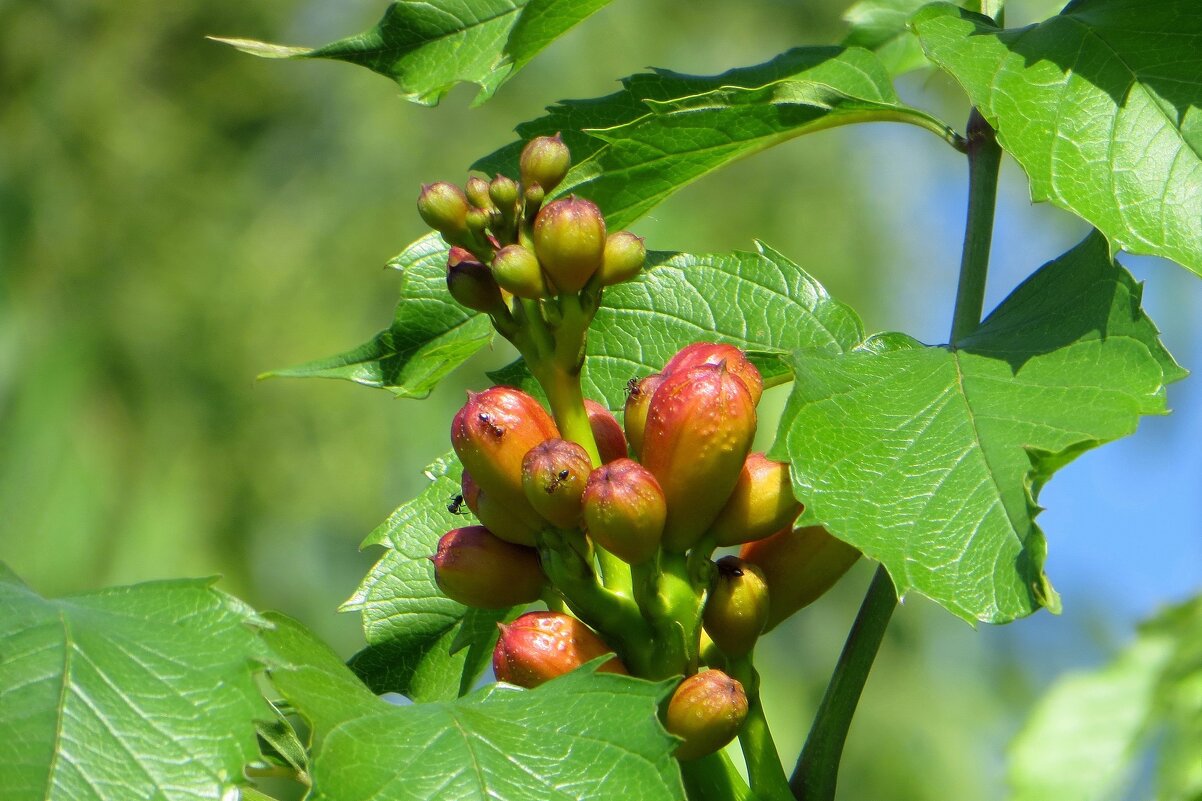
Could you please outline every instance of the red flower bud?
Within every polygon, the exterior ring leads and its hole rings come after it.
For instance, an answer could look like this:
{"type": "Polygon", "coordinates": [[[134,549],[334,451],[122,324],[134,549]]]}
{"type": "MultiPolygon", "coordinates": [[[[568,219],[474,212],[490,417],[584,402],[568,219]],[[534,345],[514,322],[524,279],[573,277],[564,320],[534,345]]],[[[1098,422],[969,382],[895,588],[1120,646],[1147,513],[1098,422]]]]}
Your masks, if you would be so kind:
{"type": "Polygon", "coordinates": [[[530,140],[523,149],[519,158],[519,170],[522,183],[528,186],[537,183],[547,192],[552,191],[563,180],[571,166],[571,158],[569,149],[563,142],[559,133],[552,136],[541,136],[530,140]]]}
{"type": "Polygon", "coordinates": [[[488,313],[499,311],[504,305],[500,290],[489,269],[480,262],[473,260],[463,260],[448,264],[447,279],[448,290],[454,299],[462,305],[473,310],[488,313]]]}
{"type": "Polygon", "coordinates": [[[727,744],[736,736],[746,717],[748,710],[748,702],[742,685],[720,670],[710,669],[686,678],[677,689],[668,705],[665,724],[668,731],[684,740],[675,753],[677,760],[688,761],[713,753],[727,744]]]}
{"type": "Polygon", "coordinates": [[[659,547],[667,512],[664,494],[654,476],[641,465],[631,459],[623,458],[597,468],[589,476],[583,499],[583,516],[587,532],[592,540],[630,564],[639,564],[653,557],[659,547]]]}
{"type": "Polygon", "coordinates": [[[713,343],[699,342],[687,346],[676,353],[665,366],[662,372],[666,374],[707,364],[717,365],[725,361],[728,370],[743,382],[751,395],[754,404],[758,404],[763,390],[763,379],[757,368],[747,359],[743,351],[733,345],[713,343]]]}
{"type": "Polygon", "coordinates": [[[790,526],[804,508],[794,497],[789,472],[789,464],[769,460],[763,453],[748,454],[733,491],[708,531],[718,546],[728,546],[761,539],[790,526]]]}
{"type": "MultiPolygon", "coordinates": [[[[497,680],[528,688],[532,688],[571,671],[589,661],[613,651],[599,636],[576,618],[556,612],[541,611],[523,614],[510,625],[499,624],[501,633],[493,654],[493,669],[497,680]]],[[[598,671],[627,675],[628,671],[618,658],[614,657],[603,664],[598,671]]]]}
{"type": "Polygon", "coordinates": [[[521,519],[537,525],[540,518],[526,499],[522,486],[522,461],[529,450],[546,439],[558,437],[558,432],[551,417],[533,397],[510,387],[497,386],[480,393],[469,393],[468,401],[454,417],[451,428],[451,442],[465,470],[469,471],[475,482],[492,502],[506,509],[521,519]]]}
{"type": "Polygon", "coordinates": [[[478,608],[498,609],[527,604],[539,599],[546,582],[536,550],[502,541],[481,525],[451,530],[440,539],[437,552],[433,558],[436,582],[447,596],[466,605],[478,608]]]}
{"type": "Polygon", "coordinates": [[[857,549],[833,537],[821,525],[795,529],[787,528],[767,538],[744,545],[740,553],[742,560],[761,569],[769,590],[769,613],[765,631],[770,630],[782,621],[820,597],[844,575],[861,555],[857,549]]]}
{"type": "Polygon", "coordinates": [[[703,618],[705,630],[716,645],[728,657],[734,659],[743,657],[751,651],[766,625],[769,612],[768,586],[759,568],[734,556],[726,556],[717,561],[717,579],[707,598],[703,618]]]}
{"type": "Polygon", "coordinates": [[[535,220],[533,234],[534,249],[539,261],[559,292],[578,292],[602,265],[606,236],[604,219],[596,205],[585,199],[571,197],[554,201],[542,208],[535,220]]]}
{"type": "Polygon", "coordinates": [[[601,282],[603,286],[614,285],[634,278],[644,266],[646,255],[646,248],[643,239],[627,231],[621,231],[611,235],[606,239],[601,270],[601,282]]]}
{"type": "Polygon", "coordinates": [[[438,182],[422,186],[417,203],[420,216],[428,225],[441,233],[448,242],[460,241],[467,233],[466,218],[470,206],[465,194],[459,187],[447,182],[438,182]]]}
{"type": "Polygon", "coordinates": [[[631,451],[637,458],[641,453],[648,409],[653,395],[666,376],[656,373],[639,380],[631,379],[627,387],[627,397],[624,413],[625,432],[631,451]]]}
{"type": "Polygon", "coordinates": [[[641,455],[642,464],[657,478],[667,500],[668,512],[663,539],[664,549],[680,553],[692,546],[716,518],[737,482],[756,429],[755,408],[746,386],[722,365],[704,365],[669,374],[653,395],[648,411],[641,455]]]}
{"type": "Polygon", "coordinates": [[[498,284],[507,291],[521,298],[536,299],[547,297],[549,293],[541,267],[533,252],[522,246],[514,244],[506,246],[497,252],[492,264],[493,275],[498,284]]]}
{"type": "Polygon", "coordinates": [[[573,528],[578,525],[581,512],[581,497],[593,464],[586,450],[579,444],[554,437],[538,444],[525,455],[522,465],[523,488],[528,501],[537,512],[559,528],[573,528]]]}
{"type": "Polygon", "coordinates": [[[627,442],[621,426],[612,413],[602,405],[590,399],[585,399],[584,405],[599,453],[602,463],[607,463],[627,456],[627,442]]]}
{"type": "Polygon", "coordinates": [[[511,507],[496,502],[486,493],[482,491],[467,470],[462,473],[461,490],[465,503],[480,522],[500,539],[519,545],[532,546],[536,544],[535,535],[542,523],[530,509],[532,520],[526,520],[511,507]]]}

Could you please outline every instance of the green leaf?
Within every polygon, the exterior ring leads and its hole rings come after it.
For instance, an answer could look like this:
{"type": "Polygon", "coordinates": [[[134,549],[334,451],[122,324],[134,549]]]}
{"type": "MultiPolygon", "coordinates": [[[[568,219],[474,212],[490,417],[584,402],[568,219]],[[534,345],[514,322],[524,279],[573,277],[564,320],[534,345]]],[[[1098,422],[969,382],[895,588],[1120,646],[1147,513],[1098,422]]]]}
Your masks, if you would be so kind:
{"type": "Polygon", "coordinates": [[[497,632],[496,624],[508,610],[473,610],[445,596],[435,583],[431,558],[442,535],[454,528],[472,524],[475,518],[452,514],[447,507],[451,499],[460,493],[461,468],[453,454],[447,454],[425,469],[431,483],[417,497],[401,506],[365,540],[364,545],[380,545],[387,549],[343,609],[361,611],[368,648],[352,658],[351,665],[375,692],[396,691],[416,701],[451,699],[467,692],[487,664],[497,632]]]}
{"type": "Polygon", "coordinates": [[[609,2],[605,0],[400,0],[390,5],[381,20],[370,30],[317,48],[286,46],[247,39],[210,37],[247,53],[266,58],[317,58],[338,60],[360,65],[396,81],[406,99],[422,105],[436,105],[458,82],[473,82],[481,87],[472,105],[478,105],[490,98],[496,89],[556,38],[609,2]]]}
{"type": "Polygon", "coordinates": [[[895,339],[843,355],[799,351],[792,359],[796,379],[772,454],[792,462],[795,493],[808,505],[802,522],[819,523],[886,566],[900,595],[916,589],[965,619],[1004,623],[1046,606],[1056,611],[1058,600],[1043,574],[1046,541],[1036,522],[1038,491],[1054,471],[1088,449],[1134,432],[1140,415],[1165,412],[1165,385],[1185,375],[1159,342],[1157,330],[1139,307],[1141,287],[1109,257],[1105,240],[1095,233],[1071,251],[1037,271],[954,350],[895,339]]]}
{"type": "MultiPolygon", "coordinates": [[[[768,246],[757,243],[757,253],[738,252],[724,255],[649,253],[648,266],[632,281],[607,288],[589,335],[582,384],[586,395],[617,409],[623,406],[627,381],[658,371],[679,348],[699,340],[727,342],[752,351],[782,353],[809,348],[838,354],[858,344],[864,337],[860,319],[849,307],[831,298],[823,287],[802,269],[768,246]]],[[[496,380],[534,391],[538,389],[521,361],[491,376],[496,380]]],[[[788,377],[777,359],[756,358],[773,384],[788,377]]]]}
{"type": "Polygon", "coordinates": [[[1195,801],[1202,792],[1202,696],[1197,690],[1202,684],[1202,647],[1198,635],[1202,628],[1202,597],[1169,610],[1142,629],[1139,637],[1108,665],[1097,671],[1072,674],[1059,679],[1043,697],[1010,748],[1008,773],[1014,801],[1098,801],[1118,797],[1118,791],[1129,785],[1153,739],[1160,752],[1157,799],[1161,801],[1195,801]]]}
{"type": "MultiPolygon", "coordinates": [[[[912,15],[922,7],[929,4],[932,0],[859,0],[845,11],[843,18],[851,27],[842,44],[847,47],[861,47],[874,51],[891,75],[899,75],[930,65],[916,37],[909,29],[908,24],[912,15]]],[[[980,11],[979,2],[969,0],[956,4],[974,11],[980,11]]]]}
{"type": "MultiPolygon", "coordinates": [[[[712,76],[692,76],[664,71],[628,77],[621,92],[597,99],[564,102],[549,109],[549,115],[517,127],[522,139],[561,131],[572,152],[575,165],[555,194],[579,193],[600,205],[612,229],[624,228],[680,188],[726,164],[802,134],[857,122],[888,120],[911,123],[934,131],[944,138],[954,136],[943,123],[900,102],[880,61],[866,49],[795,48],[765,63],[712,76]]],[[[475,168],[488,172],[514,173],[520,141],[478,161],[475,168]]]]}
{"type": "Polygon", "coordinates": [[[369,342],[346,353],[287,369],[270,372],[262,377],[311,377],[343,379],[373,387],[386,388],[401,398],[425,398],[443,378],[492,341],[493,331],[488,318],[461,306],[451,298],[446,288],[445,267],[448,249],[437,234],[431,233],[413,243],[388,264],[402,273],[399,301],[392,325],[369,342]]]}
{"type": "Polygon", "coordinates": [[[267,655],[255,632],[263,622],[240,602],[212,588],[213,580],[162,581],[108,589],[51,600],[39,596],[0,563],[0,731],[4,731],[4,746],[0,751],[0,786],[7,801],[170,799],[215,799],[242,782],[243,768],[259,756],[254,723],[273,714],[256,689],[254,671],[267,655]]]}
{"type": "Polygon", "coordinates": [[[1202,34],[1202,5],[1182,0],[1077,0],[1056,17],[1026,28],[1001,31],[986,19],[942,3],[919,12],[913,23],[929,57],[957,78],[986,119],[997,129],[998,141],[1027,171],[1034,200],[1048,200],[1085,218],[1119,247],[1134,253],[1162,255],[1202,274],[1202,34]]]}

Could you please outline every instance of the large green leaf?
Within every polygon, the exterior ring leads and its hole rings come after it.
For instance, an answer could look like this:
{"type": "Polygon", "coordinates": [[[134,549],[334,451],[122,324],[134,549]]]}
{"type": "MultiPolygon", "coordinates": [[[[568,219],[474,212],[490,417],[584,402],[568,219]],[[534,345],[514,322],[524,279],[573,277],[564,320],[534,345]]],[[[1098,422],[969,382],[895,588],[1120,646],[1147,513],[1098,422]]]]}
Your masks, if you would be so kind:
{"type": "Polygon", "coordinates": [[[677,764],[671,755],[677,741],[665,732],[657,719],[657,708],[672,685],[595,672],[600,660],[529,692],[498,684],[459,700],[396,707],[374,698],[338,661],[336,656],[297,623],[274,616],[275,628],[266,635],[274,650],[283,656],[290,667],[272,672],[273,683],[312,725],[316,744],[313,760],[314,801],[416,801],[487,798],[496,801],[571,801],[575,799],[629,799],[633,801],[676,801],[684,798],[677,764]]]}
{"type": "Polygon", "coordinates": [[[1047,544],[1036,522],[1038,491],[1053,472],[1085,450],[1133,432],[1141,415],[1165,412],[1165,385],[1184,376],[1160,343],[1156,329],[1140,308],[1140,286],[1109,257],[1106,241],[1095,233],[1070,252],[1040,269],[955,348],[927,347],[894,339],[889,348],[864,348],[841,356],[801,351],[792,358],[796,378],[773,453],[792,462],[795,492],[808,505],[802,521],[825,524],[835,535],[885,564],[900,594],[916,589],[965,619],[1005,622],[1059,602],[1042,573],[1047,544]]]}
{"type": "Polygon", "coordinates": [[[244,766],[258,756],[254,722],[274,715],[257,690],[253,673],[266,654],[254,631],[262,622],[242,603],[213,589],[211,580],[163,581],[109,589],[50,600],[39,596],[0,563],[0,731],[4,732],[0,758],[0,794],[8,801],[100,801],[216,799],[241,782],[244,766]]]}
{"type": "Polygon", "coordinates": [[[445,284],[447,248],[438,235],[431,233],[413,243],[388,264],[402,273],[400,296],[392,325],[365,344],[345,353],[292,368],[269,372],[263,377],[309,377],[345,379],[369,386],[385,388],[402,398],[424,398],[448,374],[492,341],[493,331],[488,318],[463,307],[450,297],[445,284]]]}
{"type": "MultiPolygon", "coordinates": [[[[932,0],[860,0],[845,10],[844,17],[850,27],[842,45],[864,47],[875,52],[890,74],[899,75],[929,65],[916,36],[908,27],[909,17],[932,0]]],[[[975,11],[980,11],[980,3],[975,0],[957,4],[975,11]]]]}
{"type": "MultiPolygon", "coordinates": [[[[862,121],[891,120],[916,124],[950,137],[947,127],[925,113],[900,103],[884,67],[872,53],[860,48],[794,48],[766,63],[710,76],[692,76],[664,71],[628,77],[621,92],[597,99],[564,102],[549,109],[549,115],[517,127],[522,139],[562,131],[577,163],[555,194],[579,193],[599,204],[612,228],[625,227],[677,190],[726,164],[805,133],[862,121]]],[[[476,163],[479,170],[512,174],[521,143],[513,143],[476,163]]]]}
{"type": "Polygon", "coordinates": [[[353,657],[351,665],[375,692],[399,692],[418,702],[454,698],[468,691],[487,663],[497,633],[496,624],[507,611],[473,610],[445,596],[435,583],[431,558],[441,536],[451,529],[474,523],[474,518],[450,513],[447,505],[460,491],[461,466],[451,453],[446,455],[425,469],[431,483],[418,496],[400,507],[364,541],[364,546],[377,545],[388,549],[342,609],[361,611],[368,648],[353,657]]]}
{"type": "Polygon", "coordinates": [[[1152,740],[1160,753],[1156,799],[1163,801],[1196,801],[1202,794],[1202,694],[1197,689],[1202,686],[1202,598],[1197,598],[1167,611],[1142,628],[1139,637],[1104,668],[1092,672],[1072,674],[1057,681],[1039,703],[1011,747],[1009,773],[1013,801],[1102,801],[1118,797],[1120,789],[1131,783],[1152,740]]]}
{"type": "MultiPolygon", "coordinates": [[[[608,288],[589,334],[582,384],[587,396],[604,402],[612,409],[622,408],[627,381],[658,371],[680,347],[699,340],[728,342],[755,352],[784,353],[806,348],[840,353],[860,343],[864,336],[860,318],[847,306],[831,298],[823,287],[801,268],[771,248],[757,242],[757,252],[714,255],[651,253],[646,268],[635,280],[608,288]]],[[[492,376],[502,382],[538,390],[524,365],[519,362],[492,376]]],[[[759,362],[771,384],[785,378],[776,359],[759,362]]]]}
{"type": "Polygon", "coordinates": [[[1048,200],[1085,218],[1119,247],[1132,252],[1164,256],[1202,274],[1202,6],[1192,0],[1077,0],[1056,17],[1026,28],[1001,31],[985,18],[942,3],[917,14],[914,24],[929,57],[957,78],[986,119],[997,129],[999,143],[1027,170],[1035,200],[1048,200]]]}
{"type": "Polygon", "coordinates": [[[288,46],[247,39],[212,37],[245,52],[265,58],[318,58],[344,61],[364,66],[397,82],[405,98],[421,105],[434,105],[459,82],[473,82],[481,87],[473,103],[478,105],[492,96],[496,89],[555,39],[611,0],[400,0],[391,4],[379,22],[368,31],[316,48],[288,46]]]}

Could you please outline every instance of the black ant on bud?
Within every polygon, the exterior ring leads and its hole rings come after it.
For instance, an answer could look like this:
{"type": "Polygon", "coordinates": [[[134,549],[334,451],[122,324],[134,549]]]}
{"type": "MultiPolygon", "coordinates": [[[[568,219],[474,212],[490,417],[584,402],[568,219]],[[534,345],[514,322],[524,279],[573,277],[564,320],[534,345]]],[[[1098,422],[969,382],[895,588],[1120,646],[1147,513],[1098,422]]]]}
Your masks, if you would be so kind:
{"type": "Polygon", "coordinates": [[[546,492],[549,494],[553,494],[560,484],[567,481],[571,476],[569,469],[563,469],[558,473],[546,487],[546,492]]]}
{"type": "Polygon", "coordinates": [[[493,423],[492,418],[488,413],[481,412],[478,417],[480,423],[487,428],[492,435],[498,438],[502,437],[504,433],[504,429],[493,423]]]}

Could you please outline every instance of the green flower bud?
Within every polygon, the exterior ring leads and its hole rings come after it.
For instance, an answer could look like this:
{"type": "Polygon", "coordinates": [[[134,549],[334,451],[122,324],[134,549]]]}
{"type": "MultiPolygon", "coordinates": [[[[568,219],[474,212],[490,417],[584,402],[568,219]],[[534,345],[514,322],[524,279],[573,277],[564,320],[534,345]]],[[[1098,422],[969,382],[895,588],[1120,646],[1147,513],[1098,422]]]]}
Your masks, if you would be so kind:
{"type": "Polygon", "coordinates": [[[639,380],[631,379],[627,386],[627,398],[624,411],[624,423],[625,433],[632,453],[638,458],[641,452],[648,409],[653,395],[665,378],[663,374],[656,373],[639,380]]]}
{"type": "Polygon", "coordinates": [[[621,231],[608,236],[605,244],[601,269],[601,282],[603,286],[614,285],[634,278],[644,266],[646,255],[644,240],[627,231],[621,231]]]}
{"type": "Polygon", "coordinates": [[[716,546],[729,546],[765,538],[792,524],[804,507],[794,498],[788,464],[774,461],[757,452],[748,455],[731,495],[707,532],[714,537],[716,546]]]}
{"type": "Polygon", "coordinates": [[[494,503],[533,526],[538,526],[541,519],[527,501],[522,485],[522,461],[529,450],[546,439],[559,437],[553,419],[533,397],[510,387],[497,386],[480,393],[469,393],[467,402],[454,417],[451,428],[451,442],[461,462],[480,489],[494,503]]]}
{"type": "Polygon", "coordinates": [[[667,363],[662,371],[665,375],[673,372],[707,364],[717,365],[725,361],[727,369],[745,384],[752,398],[754,404],[758,404],[763,390],[763,379],[757,368],[750,363],[743,351],[732,345],[714,343],[698,342],[687,346],[679,351],[667,363]]]}
{"type": "Polygon", "coordinates": [[[648,410],[641,452],[641,462],[659,481],[667,501],[668,511],[663,540],[664,549],[674,552],[683,552],[693,545],[713,522],[734,489],[756,430],[755,408],[745,384],[727,370],[724,364],[700,366],[668,374],[653,396],[648,410]]]}
{"type": "Polygon", "coordinates": [[[527,500],[536,511],[557,527],[566,529],[578,526],[581,512],[581,497],[592,466],[591,460],[584,448],[576,443],[553,437],[532,448],[525,456],[522,465],[523,486],[527,500]]]}
{"type": "Polygon", "coordinates": [[[520,298],[535,299],[548,297],[549,293],[541,267],[534,253],[521,245],[513,244],[499,250],[493,260],[492,270],[495,280],[503,289],[520,298]]]}
{"type": "Polygon", "coordinates": [[[492,215],[488,210],[473,207],[469,209],[465,216],[465,223],[468,230],[478,236],[483,237],[492,220],[492,215]]]}
{"type": "Polygon", "coordinates": [[[454,299],[467,308],[486,313],[497,312],[505,306],[498,286],[489,268],[475,260],[465,260],[448,264],[447,279],[448,290],[454,299]]]}
{"type": "Polygon", "coordinates": [[[765,631],[770,630],[782,621],[819,598],[833,586],[862,555],[857,549],[833,537],[821,525],[795,529],[787,528],[767,538],[746,544],[741,550],[740,555],[744,562],[758,567],[764,575],[769,591],[769,613],[765,631]]]}
{"type": "MultiPolygon", "coordinates": [[[[502,540],[519,545],[532,546],[536,544],[535,535],[541,526],[541,520],[528,520],[523,518],[519,512],[510,506],[498,503],[480,488],[467,470],[462,472],[461,491],[465,503],[482,524],[502,540]]],[[[537,518],[530,509],[532,518],[537,518]]]]}
{"type": "Polygon", "coordinates": [[[489,196],[493,204],[500,210],[514,209],[521,195],[519,185],[509,177],[498,174],[489,185],[489,196]]]}
{"type": "Polygon", "coordinates": [[[467,234],[466,217],[470,207],[465,194],[459,187],[447,182],[437,182],[432,184],[423,185],[417,203],[420,216],[432,228],[440,232],[448,242],[454,243],[462,240],[467,234]]]}
{"type": "Polygon", "coordinates": [[[519,160],[519,170],[522,183],[528,186],[538,183],[544,191],[549,192],[559,185],[567,173],[571,165],[571,156],[568,148],[563,142],[559,133],[552,136],[541,136],[530,140],[522,150],[519,160]]]}
{"type": "MultiPolygon", "coordinates": [[[[509,625],[499,624],[501,633],[494,651],[492,663],[497,680],[527,688],[532,688],[565,674],[596,658],[613,651],[600,637],[579,620],[564,614],[546,611],[525,613],[509,625]]],[[[628,671],[618,658],[614,657],[600,666],[599,671],[627,675],[628,671]]]]}
{"type": "Polygon", "coordinates": [[[734,556],[726,556],[717,561],[717,579],[707,598],[703,619],[705,630],[724,655],[733,660],[750,653],[767,622],[769,611],[769,596],[767,583],[759,568],[734,556]]]}
{"type": "Polygon", "coordinates": [[[483,526],[472,526],[451,530],[440,539],[437,552],[433,558],[436,582],[447,596],[468,606],[487,609],[501,609],[533,602],[540,598],[546,580],[541,570],[537,553],[534,549],[512,544],[499,539],[483,526]]]}
{"type": "Polygon", "coordinates": [[[597,468],[589,476],[583,498],[583,517],[586,529],[591,539],[629,564],[640,564],[655,556],[660,543],[667,513],[667,507],[663,492],[654,476],[640,464],[628,458],[622,458],[597,468]]]}
{"type": "Polygon", "coordinates": [[[473,176],[468,179],[465,188],[465,194],[470,203],[475,207],[488,211],[498,208],[492,200],[490,190],[490,183],[484,179],[477,176],[473,176]]]}
{"type": "Polygon", "coordinates": [[[731,741],[737,734],[747,716],[748,702],[742,685],[720,670],[710,669],[686,678],[677,689],[668,705],[665,724],[668,731],[684,740],[674,754],[681,761],[696,759],[715,752],[731,741]]]}
{"type": "Polygon", "coordinates": [[[606,235],[604,219],[596,205],[585,199],[571,197],[554,201],[543,208],[535,219],[533,233],[534,250],[545,271],[559,292],[578,292],[601,266],[604,254],[606,235]]]}
{"type": "Polygon", "coordinates": [[[602,405],[590,399],[585,399],[584,405],[602,463],[607,463],[627,456],[627,443],[622,427],[612,413],[602,405]]]}

